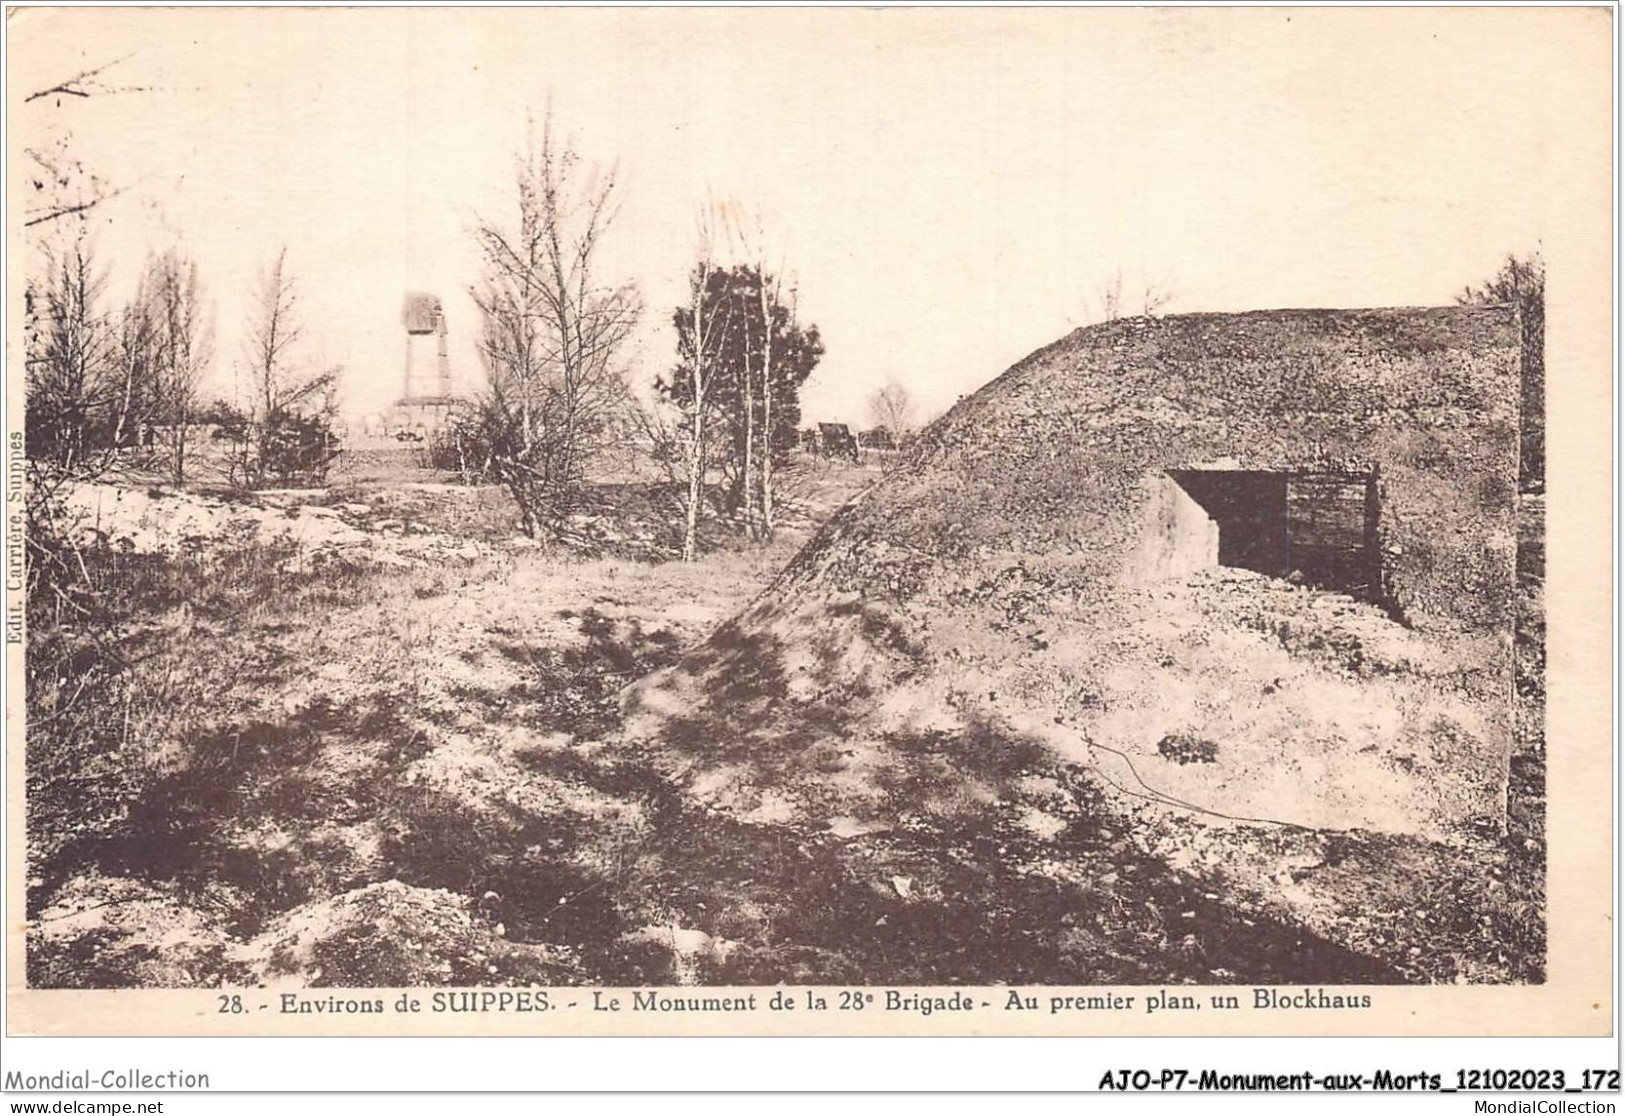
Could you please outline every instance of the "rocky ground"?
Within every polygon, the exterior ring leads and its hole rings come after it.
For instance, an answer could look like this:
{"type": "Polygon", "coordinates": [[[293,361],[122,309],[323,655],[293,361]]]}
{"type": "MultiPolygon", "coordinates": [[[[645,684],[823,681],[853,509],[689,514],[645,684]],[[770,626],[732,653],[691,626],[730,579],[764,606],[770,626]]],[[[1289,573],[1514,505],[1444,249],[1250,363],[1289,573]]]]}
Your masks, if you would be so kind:
{"type": "MultiPolygon", "coordinates": [[[[704,681],[739,720],[688,726],[695,737],[639,729],[674,666],[729,643],[728,620],[770,584],[815,528],[875,473],[819,463],[806,470],[774,542],[746,548],[720,523],[703,564],[669,561],[674,534],[659,488],[606,486],[559,547],[516,538],[502,493],[415,477],[342,479],[327,490],[228,500],[144,489],[81,490],[72,499],[106,544],[96,559],[119,593],[96,649],[71,628],[31,635],[29,982],[46,987],[704,982],[1054,983],[1498,981],[1540,979],[1544,970],[1542,745],[1537,711],[1522,716],[1509,832],[1443,840],[1399,833],[1225,821],[1129,795],[1108,759],[966,721],[873,738],[828,723],[753,721],[760,701],[820,676],[759,648],[741,658],[781,675],[717,670],[704,681]]],[[[1259,633],[1258,618],[1342,607],[1234,578],[1198,591],[1216,630],[1259,633]]],[[[1225,741],[1169,731],[1158,745],[1159,786],[1225,762],[1225,741]]],[[[1539,577],[1530,558],[1520,650],[1531,670],[1539,644],[1539,577]]],[[[1376,625],[1360,645],[1395,662],[1409,654],[1402,637],[1376,625]]],[[[1368,617],[1351,608],[1324,623],[1357,638],[1368,617]]],[[[854,608],[850,621],[885,643],[884,618],[854,608]]],[[[840,685],[860,686],[867,664],[847,664],[840,685]]],[[[1282,645],[1287,662],[1327,653],[1282,645]]],[[[1524,684],[1525,710],[1538,711],[1539,687],[1524,684]]]]}

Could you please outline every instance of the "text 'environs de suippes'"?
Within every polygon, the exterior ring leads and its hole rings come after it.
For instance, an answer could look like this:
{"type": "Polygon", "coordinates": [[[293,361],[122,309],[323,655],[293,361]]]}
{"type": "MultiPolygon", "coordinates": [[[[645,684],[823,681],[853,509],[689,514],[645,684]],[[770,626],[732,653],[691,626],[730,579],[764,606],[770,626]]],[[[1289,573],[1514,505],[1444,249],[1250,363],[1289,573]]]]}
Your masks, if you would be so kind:
{"type": "Polygon", "coordinates": [[[1202,997],[1162,990],[1133,994],[1098,992],[1086,994],[1012,988],[940,994],[884,989],[777,989],[728,994],[663,990],[556,990],[508,988],[403,992],[391,997],[318,996],[291,992],[280,994],[277,1010],[282,1014],[351,1015],[362,1014],[531,1013],[689,1013],[902,1012],[922,1015],[992,1011],[1057,1015],[1079,1012],[1184,1012],[1208,1010],[1279,1010],[1371,1009],[1370,995],[1323,989],[1253,989],[1249,1002],[1230,992],[1202,997]]]}

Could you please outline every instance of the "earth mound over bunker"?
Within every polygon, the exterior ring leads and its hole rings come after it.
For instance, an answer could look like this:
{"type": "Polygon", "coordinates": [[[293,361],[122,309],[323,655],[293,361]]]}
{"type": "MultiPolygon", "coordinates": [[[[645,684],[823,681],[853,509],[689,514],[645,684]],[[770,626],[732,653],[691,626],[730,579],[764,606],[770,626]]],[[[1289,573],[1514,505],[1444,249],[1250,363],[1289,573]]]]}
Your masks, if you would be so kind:
{"type": "Polygon", "coordinates": [[[839,513],[756,603],[678,665],[645,679],[627,694],[630,732],[660,738],[700,792],[720,807],[763,822],[792,817],[842,830],[903,826],[922,816],[941,824],[1008,799],[1035,751],[1081,766],[1127,801],[1223,824],[1262,822],[1433,835],[1502,824],[1510,742],[1520,348],[1514,310],[1503,306],[1425,309],[1280,311],[1119,321],[1078,331],[1027,358],[934,423],[906,463],[839,513]],[[1196,763],[1166,740],[1202,741],[1196,763]]]}

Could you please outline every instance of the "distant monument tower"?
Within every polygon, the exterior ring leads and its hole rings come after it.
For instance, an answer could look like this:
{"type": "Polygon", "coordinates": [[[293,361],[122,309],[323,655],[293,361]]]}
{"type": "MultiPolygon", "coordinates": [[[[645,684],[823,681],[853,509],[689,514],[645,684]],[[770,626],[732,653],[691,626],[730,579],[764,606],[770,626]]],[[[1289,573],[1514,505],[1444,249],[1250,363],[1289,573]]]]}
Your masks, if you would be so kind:
{"type": "Polygon", "coordinates": [[[403,301],[402,320],[406,334],[406,357],[403,395],[395,407],[395,427],[427,433],[439,428],[447,418],[454,403],[447,350],[447,327],[441,302],[437,295],[423,293],[408,293],[403,301]]]}

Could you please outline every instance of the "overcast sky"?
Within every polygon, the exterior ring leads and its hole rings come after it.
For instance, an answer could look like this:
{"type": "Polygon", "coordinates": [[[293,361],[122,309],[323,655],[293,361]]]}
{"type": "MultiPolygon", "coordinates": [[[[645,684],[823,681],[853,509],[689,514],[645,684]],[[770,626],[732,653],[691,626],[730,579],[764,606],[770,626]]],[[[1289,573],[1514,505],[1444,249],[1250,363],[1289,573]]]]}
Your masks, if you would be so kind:
{"type": "Polygon", "coordinates": [[[1553,124],[1582,102],[1598,110],[1596,73],[1608,70],[1607,11],[1429,10],[573,10],[203,10],[26,11],[12,15],[9,58],[14,95],[129,53],[109,78],[144,89],[106,97],[12,102],[12,148],[68,126],[81,159],[128,192],[97,210],[97,237],[121,284],[148,250],[177,244],[196,258],[218,315],[218,389],[229,383],[254,274],[283,244],[302,291],[311,358],[343,362],[346,411],[381,411],[400,394],[404,354],[399,305],[406,290],[436,291],[446,303],[457,379],[478,380],[469,289],[479,270],[469,231],[479,215],[505,218],[513,206],[511,164],[530,112],[548,104],[586,157],[618,164],[626,196],[605,257],[606,276],[636,280],[648,306],[630,367],[642,385],[672,362],[670,315],[692,258],[694,217],[708,190],[758,212],[829,352],[804,393],[806,419],[863,421],[865,396],[893,377],[933,412],[1098,312],[1097,291],[1120,268],[1129,300],[1149,281],[1175,292],[1167,311],[1440,303],[1541,238],[1549,201],[1537,186],[1564,173],[1548,140],[1553,124]]]}

